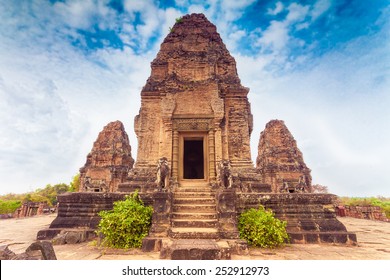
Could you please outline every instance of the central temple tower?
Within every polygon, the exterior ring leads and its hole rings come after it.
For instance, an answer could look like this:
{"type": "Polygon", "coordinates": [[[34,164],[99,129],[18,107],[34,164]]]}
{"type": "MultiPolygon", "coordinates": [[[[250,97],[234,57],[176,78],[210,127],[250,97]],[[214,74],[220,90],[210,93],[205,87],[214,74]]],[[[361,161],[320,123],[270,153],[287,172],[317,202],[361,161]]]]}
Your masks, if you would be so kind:
{"type": "Polygon", "coordinates": [[[184,183],[188,180],[198,180],[212,183],[216,181],[218,163],[223,160],[229,160],[233,168],[253,168],[250,152],[250,135],[252,131],[252,116],[247,96],[249,89],[242,86],[237,73],[235,60],[230,54],[213,24],[209,22],[203,14],[191,14],[178,19],[168,35],[163,42],[157,56],[151,64],[151,74],[141,92],[141,107],[139,113],[135,118],[135,130],[138,140],[138,151],[135,171],[156,168],[156,164],[160,158],[166,157],[170,166],[170,174],[173,182],[184,183]]]}

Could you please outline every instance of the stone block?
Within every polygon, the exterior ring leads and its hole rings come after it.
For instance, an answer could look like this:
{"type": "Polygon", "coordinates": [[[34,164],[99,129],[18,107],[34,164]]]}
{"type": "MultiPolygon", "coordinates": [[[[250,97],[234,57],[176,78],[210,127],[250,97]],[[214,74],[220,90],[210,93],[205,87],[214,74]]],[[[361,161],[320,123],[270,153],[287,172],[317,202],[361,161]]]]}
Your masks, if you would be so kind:
{"type": "Polygon", "coordinates": [[[33,243],[26,249],[26,253],[29,253],[35,251],[40,251],[44,260],[57,260],[56,256],[52,243],[48,241],[38,241],[33,243]]]}
{"type": "Polygon", "coordinates": [[[321,242],[328,243],[344,243],[344,244],[348,242],[348,235],[345,231],[345,233],[325,232],[322,232],[319,234],[321,242]]]}
{"type": "Polygon", "coordinates": [[[318,243],[320,242],[318,233],[306,233],[305,235],[306,243],[318,243]]]}
{"type": "Polygon", "coordinates": [[[157,238],[147,237],[143,239],[142,244],[142,251],[145,252],[153,252],[160,251],[162,247],[162,240],[161,238],[157,238]]]}
{"type": "Polygon", "coordinates": [[[295,244],[301,244],[305,243],[304,236],[302,233],[288,233],[288,234],[290,238],[290,243],[295,244]]]}
{"type": "Polygon", "coordinates": [[[7,247],[10,245],[3,245],[1,246],[0,247],[0,260],[10,260],[12,259],[17,255],[7,247]]]}
{"type": "Polygon", "coordinates": [[[25,251],[25,252],[20,254],[16,254],[9,249],[8,245],[0,246],[0,260],[57,260],[55,252],[52,244],[48,241],[38,241],[32,243],[25,251]]]}
{"type": "Polygon", "coordinates": [[[61,234],[60,233],[62,229],[46,229],[38,231],[37,236],[37,240],[51,240],[59,234],[61,234]]]}

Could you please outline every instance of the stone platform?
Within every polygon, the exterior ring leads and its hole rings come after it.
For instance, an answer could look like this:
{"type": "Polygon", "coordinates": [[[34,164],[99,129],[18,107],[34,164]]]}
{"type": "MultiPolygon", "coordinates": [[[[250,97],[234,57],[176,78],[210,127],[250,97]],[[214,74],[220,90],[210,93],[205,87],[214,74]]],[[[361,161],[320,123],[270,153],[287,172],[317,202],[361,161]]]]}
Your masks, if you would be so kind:
{"type": "MultiPolygon", "coordinates": [[[[250,208],[257,208],[261,205],[268,209],[272,209],[276,217],[287,222],[287,230],[291,243],[328,243],[357,244],[356,233],[348,232],[344,225],[336,218],[334,207],[335,195],[327,194],[311,194],[237,193],[233,190],[208,191],[201,196],[200,192],[192,200],[187,196],[195,191],[189,188],[190,192],[176,192],[172,193],[168,191],[140,194],[141,198],[146,205],[152,205],[154,209],[152,224],[148,239],[144,244],[144,252],[161,251],[162,258],[207,258],[212,256],[222,259],[228,259],[228,252],[234,251],[244,253],[247,246],[240,245],[237,227],[237,218],[239,214],[250,208]],[[195,213],[208,210],[213,216],[213,221],[195,213]],[[204,208],[209,204],[214,204],[213,209],[204,208]],[[197,208],[191,208],[192,203],[196,203],[197,208]],[[203,198],[206,205],[199,204],[203,198]],[[196,231],[192,228],[196,224],[196,231]],[[204,248],[201,250],[194,250],[197,248],[204,248]],[[166,245],[171,244],[172,248],[166,245]],[[215,200],[210,197],[215,196],[215,200]],[[224,239],[228,243],[223,243],[224,239]]],[[[84,241],[94,237],[94,232],[100,219],[98,213],[102,210],[112,209],[114,202],[125,198],[126,193],[67,193],[58,197],[59,204],[58,215],[47,229],[38,231],[37,240],[53,239],[60,234],[72,235],[72,240],[84,241]]]]}
{"type": "Polygon", "coordinates": [[[237,195],[237,215],[251,208],[257,208],[261,203],[266,209],[270,209],[275,213],[275,217],[287,222],[287,231],[289,235],[291,243],[332,243],[357,244],[356,234],[348,231],[344,225],[336,218],[335,205],[337,196],[330,194],[296,193],[277,194],[273,193],[259,193],[255,194],[251,193],[242,193],[237,195]]]}

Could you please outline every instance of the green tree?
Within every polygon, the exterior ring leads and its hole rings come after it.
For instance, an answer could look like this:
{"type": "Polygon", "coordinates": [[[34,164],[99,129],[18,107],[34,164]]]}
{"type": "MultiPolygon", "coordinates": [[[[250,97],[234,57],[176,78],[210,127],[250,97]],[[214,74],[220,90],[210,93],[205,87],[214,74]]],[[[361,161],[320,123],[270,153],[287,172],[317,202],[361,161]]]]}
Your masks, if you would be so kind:
{"type": "MultiPolygon", "coordinates": [[[[41,196],[46,197],[48,202],[50,205],[54,205],[57,204],[57,196],[68,191],[70,187],[66,184],[65,183],[61,183],[53,186],[51,184],[45,185],[47,186],[43,189],[38,189],[31,195],[35,194],[37,196],[41,196]]],[[[43,201],[42,198],[41,201],[43,201]]]]}
{"type": "Polygon", "coordinates": [[[22,202],[19,200],[1,200],[0,198],[0,214],[9,214],[13,213],[21,206],[22,202]]]}
{"type": "Polygon", "coordinates": [[[70,185],[69,191],[72,192],[78,192],[80,188],[80,173],[77,174],[73,177],[71,182],[70,185]]]}

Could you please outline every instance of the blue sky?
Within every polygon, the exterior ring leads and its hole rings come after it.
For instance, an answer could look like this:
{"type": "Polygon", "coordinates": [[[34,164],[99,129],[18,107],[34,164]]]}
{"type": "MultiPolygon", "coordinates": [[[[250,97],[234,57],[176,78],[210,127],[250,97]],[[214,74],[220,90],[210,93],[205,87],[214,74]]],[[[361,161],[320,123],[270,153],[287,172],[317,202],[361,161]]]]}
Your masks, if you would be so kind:
{"type": "Polygon", "coordinates": [[[370,1],[360,0],[266,1],[242,0],[182,1],[86,0],[82,1],[0,0],[0,171],[0,194],[27,192],[51,183],[69,182],[82,166],[99,132],[109,121],[120,120],[126,125],[135,158],[137,145],[132,122],[140,107],[140,92],[150,73],[150,63],[155,57],[162,41],[177,18],[187,13],[202,12],[214,23],[229,51],[236,59],[238,71],[243,85],[250,88],[249,98],[254,116],[254,129],[251,140],[252,158],[255,163],[259,135],[270,119],[283,119],[295,138],[307,164],[312,170],[313,183],[326,185],[334,194],[356,196],[390,196],[390,80],[390,14],[389,1],[381,0],[370,1]]]}

